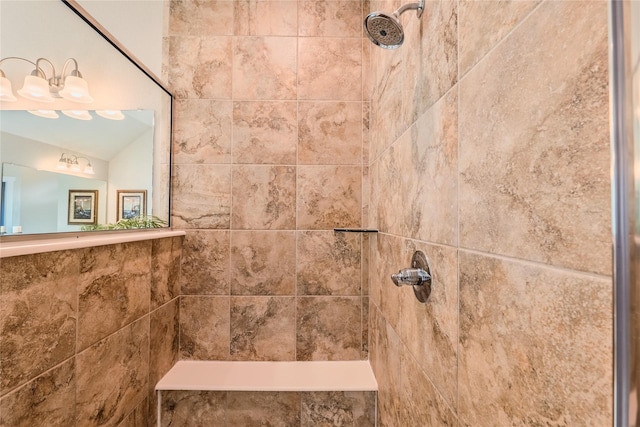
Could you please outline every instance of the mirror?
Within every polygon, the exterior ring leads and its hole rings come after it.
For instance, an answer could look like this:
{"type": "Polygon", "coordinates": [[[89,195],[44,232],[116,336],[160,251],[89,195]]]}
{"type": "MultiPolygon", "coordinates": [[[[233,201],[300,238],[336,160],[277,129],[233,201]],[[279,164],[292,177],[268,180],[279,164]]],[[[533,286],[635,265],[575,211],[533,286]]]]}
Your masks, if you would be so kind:
{"type": "Polygon", "coordinates": [[[123,54],[117,41],[107,39],[90,25],[92,18],[80,16],[77,12],[86,13],[74,2],[44,0],[40,1],[0,1],[0,68],[12,88],[0,87],[0,161],[2,165],[2,190],[0,194],[0,231],[4,236],[31,234],[75,232],[109,228],[119,222],[130,227],[168,226],[171,134],[171,94],[142,66],[123,54]],[[26,77],[41,72],[53,99],[48,103],[36,101],[27,90],[26,77]],[[75,98],[69,75],[87,83],[88,98],[79,103],[75,98]]]}

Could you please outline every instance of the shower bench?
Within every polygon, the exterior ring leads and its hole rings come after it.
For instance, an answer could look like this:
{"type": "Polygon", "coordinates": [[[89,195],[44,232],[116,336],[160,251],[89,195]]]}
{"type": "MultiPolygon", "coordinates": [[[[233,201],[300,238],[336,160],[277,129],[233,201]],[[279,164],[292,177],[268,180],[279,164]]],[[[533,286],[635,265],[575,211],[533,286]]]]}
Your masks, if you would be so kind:
{"type": "Polygon", "coordinates": [[[375,426],[377,383],[368,361],[300,361],[280,362],[256,361],[178,361],[156,385],[158,404],[158,426],[214,425],[219,426],[261,425],[261,420],[268,419],[270,424],[293,426],[312,426],[329,422],[333,425],[375,426]]]}

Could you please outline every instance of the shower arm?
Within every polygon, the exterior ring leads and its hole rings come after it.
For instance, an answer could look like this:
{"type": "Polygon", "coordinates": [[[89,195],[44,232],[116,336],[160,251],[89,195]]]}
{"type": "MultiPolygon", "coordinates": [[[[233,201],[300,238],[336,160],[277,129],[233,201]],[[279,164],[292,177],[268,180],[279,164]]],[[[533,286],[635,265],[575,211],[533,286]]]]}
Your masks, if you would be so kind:
{"type": "Polygon", "coordinates": [[[420,0],[420,2],[418,3],[410,3],[403,5],[394,12],[393,11],[393,15],[397,18],[399,18],[401,14],[408,10],[417,10],[417,17],[420,19],[424,9],[424,0],[420,0]]]}

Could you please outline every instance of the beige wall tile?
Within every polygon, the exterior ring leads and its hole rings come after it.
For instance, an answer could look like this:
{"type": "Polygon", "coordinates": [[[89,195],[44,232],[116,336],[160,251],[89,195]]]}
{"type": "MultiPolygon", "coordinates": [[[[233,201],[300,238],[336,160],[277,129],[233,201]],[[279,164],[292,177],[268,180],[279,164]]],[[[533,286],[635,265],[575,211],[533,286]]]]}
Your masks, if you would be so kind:
{"type": "Polygon", "coordinates": [[[156,425],[157,417],[157,396],[155,391],[155,387],[157,383],[171,368],[176,363],[179,358],[179,300],[178,298],[150,313],[150,338],[149,361],[148,406],[149,425],[156,425]]]}
{"type": "Polygon", "coordinates": [[[227,396],[227,392],[209,391],[193,391],[172,390],[168,391],[162,391],[162,413],[161,418],[162,420],[161,427],[186,427],[195,425],[208,426],[225,426],[227,396]]]}
{"type": "Polygon", "coordinates": [[[0,361],[0,396],[65,360],[75,353],[75,340],[77,324],[77,300],[76,291],[80,262],[76,251],[63,251],[36,255],[6,258],[2,259],[2,272],[0,276],[0,361]]]}
{"type": "Polygon", "coordinates": [[[353,39],[318,37],[298,38],[298,50],[299,54],[298,67],[298,99],[303,100],[328,100],[361,101],[362,97],[362,42],[361,38],[353,39]]]}
{"type": "Polygon", "coordinates": [[[458,20],[459,32],[460,72],[464,74],[493,48],[539,4],[540,0],[532,1],[516,1],[502,0],[487,2],[468,0],[461,0],[459,4],[459,16],[458,20]]]}
{"type": "Polygon", "coordinates": [[[290,360],[295,360],[296,349],[295,318],[295,299],[291,297],[231,297],[231,358],[235,360],[273,360],[277,361],[290,360]]]}
{"type": "Polygon", "coordinates": [[[206,99],[178,99],[174,102],[173,155],[173,164],[212,163],[229,163],[231,159],[232,111],[232,102],[206,99]]]}
{"type": "Polygon", "coordinates": [[[195,35],[199,36],[220,35],[229,35],[233,34],[234,0],[210,0],[202,1],[180,0],[170,0],[170,7],[169,32],[172,35],[195,35]]]}
{"type": "Polygon", "coordinates": [[[230,289],[230,255],[229,251],[230,239],[230,232],[225,230],[200,230],[187,232],[184,243],[183,249],[180,284],[182,295],[229,295],[230,289]]]}
{"type": "Polygon", "coordinates": [[[231,295],[295,295],[296,265],[296,237],[294,231],[232,231],[231,236],[231,295]]]}
{"type": "Polygon", "coordinates": [[[609,110],[606,4],[601,2],[545,2],[483,61],[470,71],[460,85],[460,242],[464,247],[538,261],[568,268],[602,274],[611,272],[609,110]]]}
{"type": "Polygon", "coordinates": [[[401,297],[404,292],[410,297],[413,293],[412,289],[405,288],[399,288],[395,286],[391,279],[391,274],[397,273],[401,269],[409,266],[411,259],[405,251],[403,247],[404,242],[402,238],[385,234],[378,234],[377,239],[375,270],[375,274],[372,278],[372,286],[370,292],[370,296],[375,302],[385,319],[393,328],[397,330],[400,322],[400,309],[402,300],[401,297]]]}
{"type": "Polygon", "coordinates": [[[403,100],[401,94],[403,90],[404,74],[402,56],[396,51],[390,52],[377,48],[372,50],[372,64],[387,64],[386,66],[376,65],[371,96],[370,128],[374,131],[370,132],[370,147],[372,160],[376,158],[404,132],[410,125],[403,117],[403,100]],[[381,57],[384,53],[385,57],[381,57]]]}
{"type": "Polygon", "coordinates": [[[332,231],[298,231],[297,236],[297,295],[330,295],[361,296],[361,237],[359,233],[336,233],[332,231]]]}
{"type": "Polygon", "coordinates": [[[148,388],[149,360],[149,318],[145,316],[137,321],[123,328],[114,334],[88,348],[76,356],[77,391],[76,396],[76,425],[118,425],[146,396],[148,388]]]}
{"type": "Polygon", "coordinates": [[[311,392],[301,393],[301,427],[310,427],[336,425],[366,427],[375,427],[375,410],[376,392],[360,392],[326,391],[324,392],[311,392]]]}
{"type": "Polygon", "coordinates": [[[233,99],[260,100],[295,100],[297,95],[296,78],[296,68],[297,58],[296,39],[291,37],[236,37],[234,41],[233,66],[233,99]]]}
{"type": "Polygon", "coordinates": [[[345,166],[298,166],[298,177],[297,224],[298,229],[331,229],[337,227],[359,227],[361,220],[361,202],[362,198],[361,183],[361,167],[345,166]]]}
{"type": "Polygon", "coordinates": [[[230,222],[231,198],[231,167],[227,165],[173,165],[173,185],[172,226],[179,228],[229,228],[230,222]]]}
{"type": "Polygon", "coordinates": [[[195,296],[182,296],[180,303],[180,358],[191,360],[229,360],[230,324],[230,301],[228,297],[195,296]]]}
{"type": "Polygon", "coordinates": [[[282,1],[246,0],[236,0],[234,3],[234,34],[242,36],[294,36],[297,34],[298,22],[298,5],[297,1],[288,0],[282,1]]]}
{"type": "Polygon", "coordinates": [[[251,392],[228,392],[228,403],[227,424],[230,426],[242,426],[261,425],[267,420],[271,426],[277,427],[300,426],[300,394],[296,392],[279,392],[273,393],[251,392]]]}
{"type": "Polygon", "coordinates": [[[612,304],[610,279],[602,278],[468,253],[460,252],[460,320],[459,399],[461,424],[467,426],[486,426],[554,423],[560,425],[612,425],[612,375],[612,304]]]}
{"type": "Polygon", "coordinates": [[[299,22],[298,35],[309,37],[361,37],[362,33],[362,19],[361,21],[362,7],[361,2],[357,1],[323,0],[318,1],[303,1],[299,2],[299,22]]]}
{"type": "Polygon", "coordinates": [[[150,310],[153,310],[173,299],[180,295],[180,285],[179,280],[183,237],[174,237],[176,238],[156,239],[152,241],[151,262],[151,303],[150,310]]]}
{"type": "Polygon", "coordinates": [[[271,102],[267,101],[255,102],[245,101],[247,102],[235,102],[233,110],[233,163],[281,164],[296,165],[296,160],[298,133],[297,114],[297,102],[271,102]]]}
{"type": "Polygon", "coordinates": [[[299,164],[352,164],[357,165],[361,164],[362,154],[362,103],[358,102],[300,102],[298,109],[299,131],[299,139],[298,160],[299,164]]]}
{"type": "Polygon", "coordinates": [[[299,297],[297,301],[297,347],[296,356],[297,360],[359,360],[361,356],[361,298],[355,297],[299,297]]]}
{"type": "Polygon", "coordinates": [[[75,401],[75,366],[74,359],[69,359],[10,393],[0,398],[0,426],[6,427],[15,426],[32,426],[36,420],[40,425],[61,426],[69,426],[74,425],[74,404],[69,404],[75,401]]]}
{"type": "Polygon", "coordinates": [[[233,174],[232,229],[295,229],[295,221],[296,168],[292,166],[246,166],[238,165],[233,167],[233,174]]]}
{"type": "Polygon", "coordinates": [[[414,99],[413,103],[405,102],[405,112],[403,116],[414,120],[427,110],[456,84],[458,80],[458,1],[440,0],[428,3],[428,11],[423,15],[419,34],[424,35],[415,46],[423,54],[417,55],[408,49],[404,52],[415,61],[416,67],[407,68],[408,75],[404,81],[412,81],[411,85],[406,85],[403,95],[403,100],[414,99]]]}
{"type": "Polygon", "coordinates": [[[401,358],[402,344],[399,337],[390,325],[384,319],[382,313],[378,312],[371,318],[377,321],[373,324],[375,335],[374,340],[376,344],[373,348],[372,360],[376,360],[372,365],[378,386],[378,399],[377,408],[378,426],[399,426],[404,425],[401,421],[401,389],[402,381],[401,358]]]}
{"type": "Polygon", "coordinates": [[[125,419],[117,427],[144,427],[150,425],[155,425],[154,423],[150,423],[149,417],[150,413],[149,406],[149,398],[144,398],[138,405],[131,413],[127,415],[125,419]]]}
{"type": "Polygon", "coordinates": [[[82,270],[78,287],[78,322],[77,345],[79,351],[88,347],[149,312],[150,307],[151,259],[151,241],[145,241],[111,246],[107,252],[101,247],[88,248],[82,251],[81,260],[82,270]]]}
{"type": "MultiPolygon", "coordinates": [[[[426,113],[420,117],[411,131],[411,138],[399,140],[406,145],[398,148],[402,150],[407,150],[399,165],[390,172],[410,177],[402,182],[401,198],[405,203],[403,235],[426,241],[450,245],[457,245],[458,217],[458,184],[458,148],[457,91],[454,90],[441,99],[426,113]]],[[[386,206],[385,212],[398,206],[386,206]]]]}
{"type": "Polygon", "coordinates": [[[404,259],[401,268],[409,267],[411,258],[416,249],[421,251],[428,257],[432,276],[431,293],[426,304],[421,303],[417,300],[409,287],[404,287],[401,294],[399,334],[412,358],[416,360],[419,367],[426,375],[446,404],[455,411],[457,407],[458,317],[458,258],[456,249],[444,246],[429,245],[416,241],[404,240],[404,259]]]}
{"type": "Polygon", "coordinates": [[[222,99],[231,99],[232,65],[230,60],[232,53],[232,37],[203,37],[181,36],[179,37],[169,37],[169,52],[168,75],[169,86],[176,99],[191,98],[222,99]]]}
{"type": "Polygon", "coordinates": [[[380,231],[396,235],[403,235],[406,229],[405,224],[405,219],[410,213],[409,204],[413,202],[408,199],[410,173],[405,173],[407,165],[411,164],[411,133],[407,132],[391,147],[382,154],[377,165],[377,174],[374,178],[378,181],[374,184],[374,191],[378,191],[374,199],[377,203],[373,207],[377,212],[377,226],[380,231]]]}
{"type": "Polygon", "coordinates": [[[432,371],[424,371],[420,368],[420,364],[407,351],[402,351],[399,363],[401,370],[401,385],[399,405],[400,409],[400,425],[411,426],[423,425],[427,426],[458,427],[458,422],[452,409],[429,380],[428,374],[432,371]]]}
{"type": "MultiPolygon", "coordinates": [[[[0,317],[1,333],[1,367],[12,375],[0,374],[4,381],[17,382],[9,393],[2,391],[0,401],[0,425],[122,425],[145,425],[155,419],[155,413],[148,414],[148,396],[158,378],[177,357],[178,298],[149,315],[151,295],[147,292],[143,298],[123,290],[89,307],[85,294],[80,294],[83,284],[99,282],[106,277],[122,276],[134,290],[139,284],[136,274],[145,275],[145,287],[158,286],[160,298],[153,303],[160,304],[170,286],[171,276],[178,272],[182,237],[6,258],[2,260],[0,316],[7,316],[22,325],[10,334],[4,326],[6,317],[0,317]],[[92,326],[88,320],[100,319],[110,328],[118,328],[108,337],[84,349],[75,343],[77,334],[79,341],[99,329],[92,326]],[[32,371],[22,381],[23,366],[15,366],[9,356],[18,348],[21,363],[32,371]],[[30,307],[28,318],[20,318],[12,308],[15,301],[21,307],[30,307]],[[146,308],[136,317],[132,315],[143,300],[146,308]],[[76,333],[76,319],[87,328],[76,333]],[[126,308],[117,322],[117,309],[126,308]],[[32,342],[42,347],[31,353],[32,342]],[[165,290],[157,281],[167,281],[165,290]],[[66,323],[58,323],[58,317],[64,318],[66,323]],[[119,322],[128,325],[118,329],[119,322]],[[154,332],[151,340],[149,324],[154,332]],[[47,329],[40,328],[45,320],[47,329]],[[152,267],[161,270],[151,272],[152,267]]],[[[107,286],[99,290],[108,293],[114,291],[107,286]]]]}

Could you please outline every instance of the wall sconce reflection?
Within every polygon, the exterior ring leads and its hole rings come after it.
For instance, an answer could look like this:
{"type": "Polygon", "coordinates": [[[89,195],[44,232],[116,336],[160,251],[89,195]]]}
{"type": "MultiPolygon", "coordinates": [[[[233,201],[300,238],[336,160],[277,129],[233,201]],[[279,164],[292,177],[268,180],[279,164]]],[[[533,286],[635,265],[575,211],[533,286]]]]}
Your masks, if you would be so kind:
{"type": "Polygon", "coordinates": [[[57,164],[56,168],[60,170],[69,170],[73,172],[80,172],[91,175],[95,173],[91,164],[90,160],[84,157],[80,157],[75,155],[70,155],[63,152],[57,164]],[[78,160],[85,160],[88,164],[83,168],[81,168],[78,160]]]}
{"type": "MultiPolygon", "coordinates": [[[[0,64],[5,61],[12,60],[16,60],[25,61],[35,66],[35,68],[30,75],[25,76],[23,87],[17,91],[20,96],[27,99],[46,103],[50,103],[54,102],[54,98],[61,98],[80,103],[90,103],[94,100],[89,94],[87,81],[83,79],[78,67],[78,63],[74,58],[70,58],[65,61],[61,73],[57,74],[54,66],[52,62],[45,58],[39,58],[34,62],[22,57],[6,57],[0,60],[0,64]],[[48,63],[52,70],[52,74],[49,78],[40,66],[41,63],[48,63]],[[73,66],[73,70],[66,70],[71,63],[73,66]]],[[[14,102],[18,100],[13,93],[11,83],[2,70],[0,68],[0,100],[4,101],[14,102]]]]}

